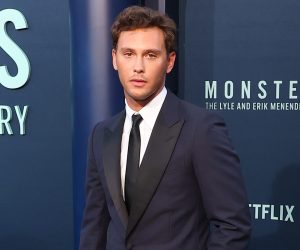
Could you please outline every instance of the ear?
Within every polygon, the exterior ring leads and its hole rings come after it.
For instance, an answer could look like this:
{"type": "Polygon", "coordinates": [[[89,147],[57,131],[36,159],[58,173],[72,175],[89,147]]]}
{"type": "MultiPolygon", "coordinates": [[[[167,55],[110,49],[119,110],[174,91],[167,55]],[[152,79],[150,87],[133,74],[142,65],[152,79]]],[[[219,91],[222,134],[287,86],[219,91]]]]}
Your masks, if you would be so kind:
{"type": "Polygon", "coordinates": [[[168,57],[167,68],[166,73],[170,73],[174,66],[176,57],[176,53],[174,51],[170,53],[169,53],[168,57]]]}
{"type": "Polygon", "coordinates": [[[116,52],[117,54],[116,49],[112,49],[112,58],[113,68],[116,70],[118,70],[116,60],[116,52]]]}

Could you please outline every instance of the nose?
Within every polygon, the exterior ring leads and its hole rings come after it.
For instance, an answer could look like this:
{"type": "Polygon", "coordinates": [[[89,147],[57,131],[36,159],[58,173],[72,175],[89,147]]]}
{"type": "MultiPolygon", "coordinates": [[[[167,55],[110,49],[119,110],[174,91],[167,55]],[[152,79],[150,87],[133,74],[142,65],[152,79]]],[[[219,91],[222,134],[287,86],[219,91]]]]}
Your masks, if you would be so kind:
{"type": "Polygon", "coordinates": [[[135,63],[134,66],[134,72],[137,73],[144,73],[144,62],[142,57],[136,57],[135,63]]]}

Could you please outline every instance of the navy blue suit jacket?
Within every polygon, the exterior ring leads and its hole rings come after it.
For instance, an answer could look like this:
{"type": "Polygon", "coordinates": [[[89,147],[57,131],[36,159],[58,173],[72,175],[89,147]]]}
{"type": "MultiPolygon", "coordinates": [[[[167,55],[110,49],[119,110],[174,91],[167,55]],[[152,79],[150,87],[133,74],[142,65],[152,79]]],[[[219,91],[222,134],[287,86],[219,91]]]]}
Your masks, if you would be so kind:
{"type": "Polygon", "coordinates": [[[250,233],[250,217],[247,199],[238,157],[235,152],[228,137],[226,128],[222,119],[215,114],[185,102],[168,92],[168,93],[153,129],[145,154],[140,167],[132,213],[128,216],[121,190],[120,163],[121,138],[125,115],[124,111],[110,119],[100,123],[94,128],[90,141],[86,182],[86,206],[82,225],[80,250],[123,250],[127,249],[140,250],[236,250],[246,249],[250,233]]]}

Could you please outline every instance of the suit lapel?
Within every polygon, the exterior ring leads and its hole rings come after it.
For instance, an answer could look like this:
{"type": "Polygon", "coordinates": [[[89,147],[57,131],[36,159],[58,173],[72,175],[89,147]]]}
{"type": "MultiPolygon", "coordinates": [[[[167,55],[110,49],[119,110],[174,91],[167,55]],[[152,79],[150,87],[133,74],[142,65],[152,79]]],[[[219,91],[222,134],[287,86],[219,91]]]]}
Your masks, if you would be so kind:
{"type": "Polygon", "coordinates": [[[172,153],[174,149],[183,124],[184,120],[179,118],[178,111],[179,101],[172,93],[168,93],[153,129],[145,154],[141,164],[135,191],[134,198],[135,203],[133,205],[132,211],[128,221],[127,236],[128,237],[140,219],[151,200],[157,188],[164,173],[172,153]]]}
{"type": "Polygon", "coordinates": [[[128,216],[125,204],[123,198],[121,188],[120,160],[121,144],[122,135],[123,127],[125,116],[125,110],[114,119],[110,125],[105,128],[104,133],[104,140],[103,161],[105,176],[109,191],[115,207],[118,213],[124,227],[126,229],[128,221],[128,216]]]}

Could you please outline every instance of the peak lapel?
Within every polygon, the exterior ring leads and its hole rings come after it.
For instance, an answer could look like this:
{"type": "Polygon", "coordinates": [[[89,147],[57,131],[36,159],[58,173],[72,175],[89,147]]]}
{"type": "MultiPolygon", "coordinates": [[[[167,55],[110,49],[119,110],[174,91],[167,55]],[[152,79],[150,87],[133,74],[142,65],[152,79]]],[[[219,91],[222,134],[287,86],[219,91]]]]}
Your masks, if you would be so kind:
{"type": "Polygon", "coordinates": [[[121,144],[122,135],[123,127],[125,116],[125,112],[123,112],[117,116],[113,122],[109,126],[105,128],[104,133],[104,140],[103,161],[105,176],[109,191],[115,207],[118,213],[124,227],[127,228],[128,216],[125,204],[123,198],[121,188],[120,160],[121,144]]]}
{"type": "Polygon", "coordinates": [[[135,202],[133,205],[132,211],[128,221],[127,236],[128,237],[140,219],[151,200],[164,173],[172,153],[174,149],[183,124],[184,120],[179,118],[178,113],[178,99],[172,94],[168,93],[165,101],[159,114],[151,135],[144,157],[141,164],[137,182],[134,197],[135,202]]]}

